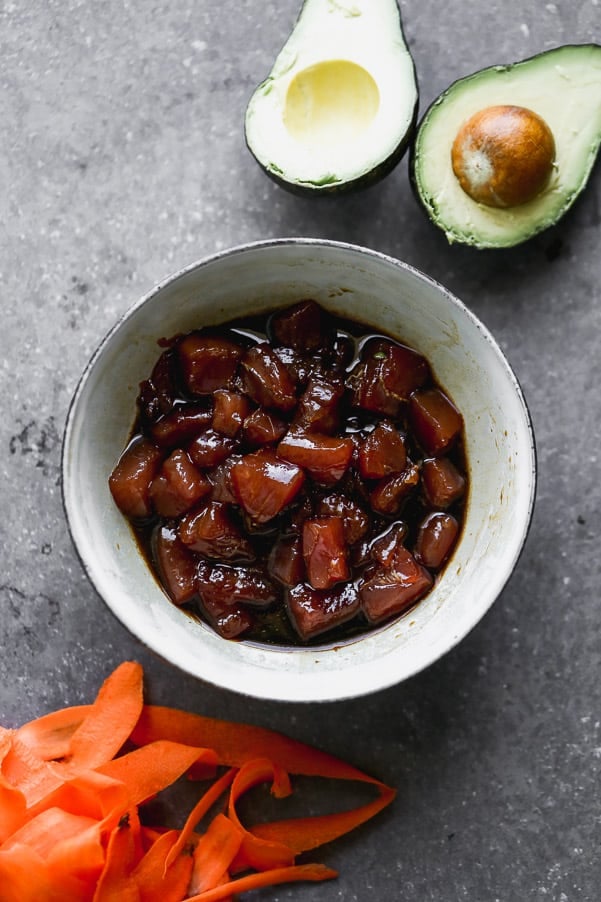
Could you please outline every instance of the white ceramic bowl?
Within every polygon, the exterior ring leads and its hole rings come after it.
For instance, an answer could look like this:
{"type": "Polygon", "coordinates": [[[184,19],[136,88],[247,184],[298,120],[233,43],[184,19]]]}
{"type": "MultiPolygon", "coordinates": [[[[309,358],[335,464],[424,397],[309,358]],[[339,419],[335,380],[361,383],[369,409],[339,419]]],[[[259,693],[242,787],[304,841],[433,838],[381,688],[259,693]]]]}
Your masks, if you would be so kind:
{"type": "Polygon", "coordinates": [[[463,638],[493,604],[513,570],[525,540],[533,508],[536,470],[533,432],[520,387],[506,359],[488,331],[466,307],[439,284],[399,261],[363,248],[321,240],[283,239],[240,246],[201,261],[163,282],[133,306],[103,340],[80,379],[67,420],[63,450],[63,497],[71,535],[89,578],[110,609],[133,634],[168,661],[202,680],[248,695],[268,699],[296,701],[334,700],[363,695],[399,683],[435,661],[463,638]],[[106,482],[131,430],[139,384],[157,359],[157,339],[244,314],[280,306],[310,296],[332,311],[387,330],[423,353],[430,360],[436,377],[464,414],[470,481],[466,518],[459,544],[435,589],[405,616],[344,645],[283,650],[223,639],[173,605],[160,589],[137,548],[129,526],[113,502],[106,482]]]}

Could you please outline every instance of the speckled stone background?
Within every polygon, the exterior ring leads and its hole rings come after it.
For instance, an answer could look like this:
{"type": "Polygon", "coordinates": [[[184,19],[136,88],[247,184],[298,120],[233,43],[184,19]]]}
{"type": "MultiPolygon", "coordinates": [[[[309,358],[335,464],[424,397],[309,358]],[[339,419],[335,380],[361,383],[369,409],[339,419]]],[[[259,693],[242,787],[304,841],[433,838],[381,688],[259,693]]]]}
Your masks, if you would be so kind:
{"type": "MultiPolygon", "coordinates": [[[[145,665],[149,700],[277,728],[349,759],[399,788],[396,805],[363,830],[322,850],[320,859],[342,871],[338,881],[255,894],[260,900],[400,900],[404,902],[596,902],[601,896],[601,601],[600,597],[601,405],[599,374],[601,319],[601,180],[596,170],[585,193],[562,223],[517,250],[484,253],[450,246],[423,216],[409,190],[406,160],[381,184],[353,197],[326,202],[289,196],[265,177],[244,147],[243,116],[251,90],[266,74],[295,21],[300,0],[102,0],[5,0],[0,3],[0,121],[1,449],[2,487],[0,605],[0,723],[11,726],[61,705],[88,702],[107,673],[121,660],[135,657],[145,665]],[[189,679],[145,649],[110,615],[85,578],[69,538],[61,503],[60,462],[62,431],[71,395],[90,354],[117,317],[164,276],[209,253],[247,240],[295,235],[321,236],[364,244],[399,257],[432,275],[458,294],[495,334],[521,381],[535,422],[540,470],[536,512],[523,557],[497,604],[466,640],[443,660],[403,685],[363,699],[319,706],[285,705],[247,699],[189,679]]],[[[521,59],[560,44],[601,40],[600,0],[425,3],[402,0],[403,21],[419,74],[422,111],[452,80],[487,65],[521,59]]],[[[313,806],[310,787],[299,788],[313,806]]]]}

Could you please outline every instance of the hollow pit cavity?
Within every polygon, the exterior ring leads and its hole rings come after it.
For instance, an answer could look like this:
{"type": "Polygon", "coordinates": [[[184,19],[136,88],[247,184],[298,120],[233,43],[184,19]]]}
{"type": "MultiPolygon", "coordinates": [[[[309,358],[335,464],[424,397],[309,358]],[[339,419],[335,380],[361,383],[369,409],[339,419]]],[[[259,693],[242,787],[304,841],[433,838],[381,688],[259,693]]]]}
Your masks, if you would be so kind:
{"type": "Polygon", "coordinates": [[[377,114],[380,103],[380,94],[376,83],[367,70],[352,62],[341,60],[332,60],[316,64],[298,73],[291,82],[287,92],[284,113],[284,123],[289,133],[295,140],[312,149],[342,145],[360,137],[370,126],[377,114]]]}

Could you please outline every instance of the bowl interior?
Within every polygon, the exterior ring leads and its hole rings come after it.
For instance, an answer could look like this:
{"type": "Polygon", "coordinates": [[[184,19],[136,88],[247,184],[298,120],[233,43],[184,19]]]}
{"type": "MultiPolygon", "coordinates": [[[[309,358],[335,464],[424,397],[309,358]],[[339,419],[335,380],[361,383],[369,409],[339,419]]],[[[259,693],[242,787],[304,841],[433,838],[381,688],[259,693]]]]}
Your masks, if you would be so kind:
{"type": "Polygon", "coordinates": [[[133,307],[105,338],[82,376],[68,416],[63,453],[63,489],[66,513],[76,548],[95,588],[123,624],[160,655],[196,677],[256,697],[294,701],[329,700],[361,695],[396,683],[424,668],[457,643],[480,619],[498,595],[512,571],[524,541],[532,511],[535,477],[535,460],[531,425],[519,386],[503,354],[482,324],[443,288],[404,264],[376,253],[335,243],[293,239],[244,246],[206,260],[167,281],[133,307]],[[138,550],[129,527],[111,499],[107,479],[131,431],[139,382],[147,377],[159,353],[156,340],[203,325],[220,323],[236,316],[272,309],[310,296],[331,311],[386,330],[423,353],[431,362],[436,377],[463,413],[466,424],[466,446],[471,486],[461,540],[435,589],[417,607],[398,620],[346,644],[306,649],[282,649],[224,640],[172,604],[159,587],[138,550]]]}

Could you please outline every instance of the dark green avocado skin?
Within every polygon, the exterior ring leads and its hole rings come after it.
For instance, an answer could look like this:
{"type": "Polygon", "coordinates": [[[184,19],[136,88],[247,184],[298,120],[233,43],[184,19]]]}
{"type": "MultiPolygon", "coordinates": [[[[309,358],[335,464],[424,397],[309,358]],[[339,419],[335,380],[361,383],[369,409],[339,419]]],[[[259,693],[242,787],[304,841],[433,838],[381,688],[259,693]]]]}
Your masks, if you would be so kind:
{"type": "MultiPolygon", "coordinates": [[[[257,159],[250,146],[245,132],[245,143],[251,155],[265,174],[278,185],[295,196],[310,197],[333,197],[357,192],[369,188],[389,175],[402,159],[409,147],[413,146],[419,114],[419,82],[414,59],[410,53],[414,80],[416,87],[416,99],[410,124],[404,136],[391,155],[368,172],[354,179],[334,183],[326,185],[316,185],[308,183],[292,182],[282,177],[266,167],[257,159]]],[[[405,44],[409,47],[406,38],[399,5],[397,0],[400,30],[405,44]]],[[[300,19],[306,0],[304,1],[296,21],[300,19]]]]}
{"type": "MultiPolygon", "coordinates": [[[[408,163],[408,175],[412,192],[423,215],[438,229],[444,229],[430,214],[421,197],[417,182],[416,137],[422,125],[427,119],[432,109],[439,103],[444,100],[445,95],[457,86],[477,78],[480,73],[493,67],[501,71],[509,71],[516,66],[536,60],[560,48],[556,47],[517,61],[507,64],[492,64],[454,81],[430,103],[421,117],[414,133],[408,163]]],[[[594,42],[588,42],[581,44],[567,44],[559,46],[566,49],[580,47],[601,47],[601,45],[594,42]]],[[[500,251],[511,249],[507,247],[480,247],[476,245],[471,245],[472,249],[479,251],[485,250],[500,251]]],[[[581,194],[590,178],[590,173],[589,178],[583,184],[579,193],[581,194]]],[[[556,221],[548,224],[545,228],[549,228],[558,222],[556,221]]],[[[534,238],[538,232],[529,237],[534,238]]]]}

